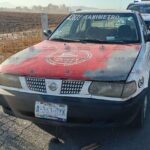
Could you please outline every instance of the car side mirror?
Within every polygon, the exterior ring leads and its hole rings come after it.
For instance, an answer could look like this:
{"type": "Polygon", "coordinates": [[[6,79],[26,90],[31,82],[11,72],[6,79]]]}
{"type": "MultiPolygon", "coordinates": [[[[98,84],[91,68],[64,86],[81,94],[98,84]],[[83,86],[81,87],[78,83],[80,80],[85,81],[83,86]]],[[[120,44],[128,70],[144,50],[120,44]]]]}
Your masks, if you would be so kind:
{"type": "Polygon", "coordinates": [[[49,29],[45,30],[44,29],[43,33],[47,38],[51,36],[50,35],[52,34],[52,31],[49,29]]]}

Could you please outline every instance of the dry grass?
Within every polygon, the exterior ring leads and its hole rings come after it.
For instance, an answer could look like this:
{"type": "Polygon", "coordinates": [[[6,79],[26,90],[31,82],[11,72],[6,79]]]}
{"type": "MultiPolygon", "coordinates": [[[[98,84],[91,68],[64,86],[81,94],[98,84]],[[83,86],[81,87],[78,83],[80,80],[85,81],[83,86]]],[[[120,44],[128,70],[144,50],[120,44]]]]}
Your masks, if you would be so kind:
{"type": "Polygon", "coordinates": [[[37,43],[41,41],[41,34],[39,30],[35,30],[37,31],[34,31],[34,35],[30,32],[23,36],[20,36],[20,33],[18,33],[18,37],[15,38],[14,39],[12,34],[12,38],[9,38],[4,36],[2,40],[0,42],[1,47],[0,48],[0,63],[13,54],[18,52],[19,51],[28,47],[37,43]]]}
{"type": "MultiPolygon", "coordinates": [[[[10,13],[0,12],[0,63],[13,54],[30,46],[40,42],[42,39],[42,34],[41,36],[42,30],[41,32],[40,14],[19,13],[10,13]]],[[[53,14],[49,16],[50,27],[54,27],[53,28],[65,17],[65,15],[57,15],[53,14]]]]}

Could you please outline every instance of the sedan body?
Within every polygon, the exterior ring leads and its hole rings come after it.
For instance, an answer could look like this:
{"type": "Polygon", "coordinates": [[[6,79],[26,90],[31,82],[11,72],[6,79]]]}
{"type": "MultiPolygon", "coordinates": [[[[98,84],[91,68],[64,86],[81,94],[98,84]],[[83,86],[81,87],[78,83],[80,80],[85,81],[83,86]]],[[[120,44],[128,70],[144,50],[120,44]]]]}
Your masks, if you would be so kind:
{"type": "Polygon", "coordinates": [[[121,125],[128,124],[132,122],[138,126],[142,125],[143,119],[145,118],[148,99],[147,93],[149,81],[149,71],[150,51],[149,36],[146,29],[143,25],[139,14],[131,11],[100,11],[82,12],[83,11],[70,14],[56,29],[46,40],[22,51],[9,58],[0,65],[0,103],[3,107],[6,113],[41,124],[52,124],[62,126],[70,126],[95,125],[102,126],[121,125]]]}

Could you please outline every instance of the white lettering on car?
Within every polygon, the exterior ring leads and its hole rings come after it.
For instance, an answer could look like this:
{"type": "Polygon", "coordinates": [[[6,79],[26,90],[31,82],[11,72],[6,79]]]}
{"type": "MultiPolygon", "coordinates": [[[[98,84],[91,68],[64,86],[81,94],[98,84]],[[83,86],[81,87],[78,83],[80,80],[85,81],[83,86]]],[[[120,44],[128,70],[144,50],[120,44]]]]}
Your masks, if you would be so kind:
{"type": "Polygon", "coordinates": [[[84,19],[93,20],[117,20],[121,17],[118,15],[106,15],[108,14],[99,15],[93,14],[95,15],[82,15],[74,14],[76,15],[72,15],[67,19],[70,20],[77,21],[81,19],[83,16],[84,19]]]}

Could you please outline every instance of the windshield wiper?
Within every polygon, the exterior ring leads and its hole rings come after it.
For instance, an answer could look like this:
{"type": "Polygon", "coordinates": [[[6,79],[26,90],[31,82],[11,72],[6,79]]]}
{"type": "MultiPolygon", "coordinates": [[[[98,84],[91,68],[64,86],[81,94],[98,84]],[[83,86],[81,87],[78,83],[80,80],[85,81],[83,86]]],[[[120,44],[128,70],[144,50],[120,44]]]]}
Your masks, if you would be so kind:
{"type": "Polygon", "coordinates": [[[80,42],[80,40],[71,39],[65,38],[52,38],[51,40],[57,41],[70,42],[80,42]]]}
{"type": "Polygon", "coordinates": [[[63,41],[68,42],[66,41],[73,42],[80,42],[85,43],[89,42],[94,43],[110,43],[106,41],[102,41],[97,39],[81,39],[77,40],[79,39],[75,39],[61,38],[52,38],[51,40],[61,41],[65,42],[63,41]]]}
{"type": "Polygon", "coordinates": [[[87,42],[91,43],[95,43],[106,44],[127,44],[134,43],[137,41],[124,41],[122,40],[118,41],[120,40],[116,41],[109,41],[105,40],[93,39],[75,39],[61,38],[52,38],[50,39],[55,41],[70,42],[76,42],[89,43],[87,42]]]}
{"type": "Polygon", "coordinates": [[[126,41],[121,40],[119,41],[112,41],[112,43],[121,44],[128,44],[139,43],[136,41],[132,41],[124,40],[126,41]]]}
{"type": "Polygon", "coordinates": [[[107,41],[103,41],[96,39],[80,39],[80,42],[87,43],[87,42],[96,43],[109,43],[107,41]]]}
{"type": "Polygon", "coordinates": [[[109,41],[96,39],[80,39],[80,42],[85,43],[89,43],[87,42],[91,43],[95,43],[106,44],[111,44],[115,42],[113,41],[109,41]]]}
{"type": "Polygon", "coordinates": [[[135,43],[135,41],[122,41],[124,40],[116,41],[109,41],[105,40],[91,39],[80,39],[80,42],[84,42],[85,43],[89,42],[94,43],[109,44],[126,44],[135,43]]]}

